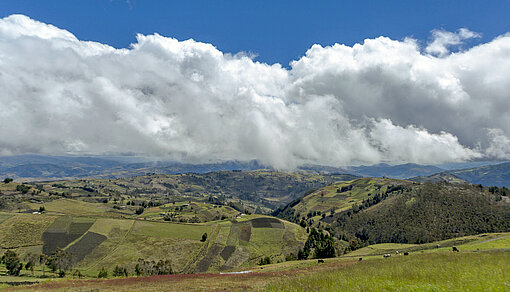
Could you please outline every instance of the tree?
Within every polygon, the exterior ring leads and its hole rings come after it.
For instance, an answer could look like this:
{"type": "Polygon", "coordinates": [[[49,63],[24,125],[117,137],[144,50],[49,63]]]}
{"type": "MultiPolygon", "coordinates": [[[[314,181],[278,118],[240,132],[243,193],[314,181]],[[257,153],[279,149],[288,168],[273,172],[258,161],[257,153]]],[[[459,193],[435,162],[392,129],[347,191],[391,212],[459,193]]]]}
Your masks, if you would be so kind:
{"type": "Polygon", "coordinates": [[[154,266],[155,274],[160,275],[164,275],[173,274],[173,271],[170,260],[161,260],[154,266]]]}
{"type": "Polygon", "coordinates": [[[116,266],[113,271],[112,275],[115,277],[120,277],[125,276],[123,277],[128,277],[128,273],[126,268],[125,267],[121,267],[117,265],[116,266]]]}
{"type": "Polygon", "coordinates": [[[271,264],[271,258],[268,256],[265,257],[260,259],[259,265],[264,265],[271,264]]]}
{"type": "Polygon", "coordinates": [[[64,277],[67,271],[68,270],[72,268],[72,254],[60,248],[57,248],[55,252],[48,258],[48,264],[47,264],[54,272],[58,270],[59,277],[64,277]]]}
{"type": "Polygon", "coordinates": [[[208,236],[207,237],[207,233],[204,233],[202,236],[201,241],[204,242],[206,241],[208,236]]]}
{"type": "Polygon", "coordinates": [[[42,253],[39,257],[39,263],[42,267],[43,277],[45,274],[45,266],[48,265],[48,256],[47,256],[43,254],[42,253]]]}
{"type": "Polygon", "coordinates": [[[9,275],[19,276],[21,269],[22,271],[23,265],[15,252],[10,250],[7,250],[4,254],[1,259],[1,263],[5,264],[7,270],[9,275]]]}
{"type": "Polygon", "coordinates": [[[2,181],[6,184],[11,182],[14,180],[11,178],[6,178],[2,181]]]}
{"type": "Polygon", "coordinates": [[[32,275],[34,274],[34,268],[38,260],[38,256],[37,255],[32,253],[28,253],[25,257],[26,264],[25,265],[25,269],[31,271],[32,275]]]}
{"type": "Polygon", "coordinates": [[[106,269],[103,267],[99,272],[97,277],[100,278],[106,278],[108,277],[108,273],[106,269]]]}
{"type": "Polygon", "coordinates": [[[145,208],[142,206],[138,208],[137,208],[135,212],[138,216],[139,215],[143,213],[145,208]]]}
{"type": "Polygon", "coordinates": [[[39,211],[41,213],[45,212],[46,211],[44,206],[40,206],[39,211]]]}
{"type": "Polygon", "coordinates": [[[19,191],[23,193],[24,194],[28,193],[29,189],[30,191],[30,186],[29,186],[22,184],[21,185],[17,185],[16,187],[16,191],[19,191]]]}

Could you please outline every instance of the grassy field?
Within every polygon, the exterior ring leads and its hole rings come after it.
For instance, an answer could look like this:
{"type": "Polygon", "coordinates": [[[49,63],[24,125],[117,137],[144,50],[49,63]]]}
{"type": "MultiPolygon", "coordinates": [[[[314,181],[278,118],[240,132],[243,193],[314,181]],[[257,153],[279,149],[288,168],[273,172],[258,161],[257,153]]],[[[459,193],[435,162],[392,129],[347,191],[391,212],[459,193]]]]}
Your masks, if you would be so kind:
{"type": "Polygon", "coordinates": [[[396,256],[385,259],[379,257],[360,261],[341,258],[326,260],[325,264],[318,264],[316,260],[289,262],[265,266],[261,269],[256,269],[244,274],[211,274],[158,276],[104,280],[82,280],[52,281],[34,286],[8,289],[14,291],[30,290],[35,291],[91,291],[95,289],[102,291],[160,291],[164,290],[181,291],[217,291],[221,290],[234,291],[252,290],[257,291],[508,291],[510,287],[510,253],[502,251],[470,252],[453,253],[438,252],[431,254],[412,254],[408,256],[396,256]]]}
{"type": "Polygon", "coordinates": [[[43,243],[41,238],[43,233],[50,224],[54,221],[56,217],[38,214],[19,214],[9,217],[0,224],[0,247],[5,248],[15,248],[25,246],[38,245],[42,245],[43,243]]]}
{"type": "Polygon", "coordinates": [[[114,213],[108,214],[105,213],[111,209],[103,204],[95,203],[90,203],[77,200],[67,199],[59,199],[53,201],[42,204],[32,203],[28,204],[31,209],[36,209],[38,210],[40,206],[44,206],[48,213],[63,214],[67,214],[75,216],[110,216],[119,217],[121,216],[114,213]]]}
{"type": "Polygon", "coordinates": [[[461,254],[453,253],[420,254],[406,257],[402,256],[386,259],[381,258],[363,262],[335,271],[331,271],[301,276],[283,282],[271,284],[265,288],[269,291],[397,291],[508,291],[510,287],[510,252],[494,252],[492,253],[465,253],[461,254]]]}

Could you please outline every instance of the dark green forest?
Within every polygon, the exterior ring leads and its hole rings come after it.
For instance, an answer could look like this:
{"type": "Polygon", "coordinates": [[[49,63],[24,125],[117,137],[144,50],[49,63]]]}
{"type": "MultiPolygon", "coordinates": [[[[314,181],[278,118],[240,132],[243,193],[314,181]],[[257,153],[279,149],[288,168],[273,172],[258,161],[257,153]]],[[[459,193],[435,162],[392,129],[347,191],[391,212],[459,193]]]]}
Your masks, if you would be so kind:
{"type": "Polygon", "coordinates": [[[349,211],[335,214],[331,224],[334,230],[344,239],[350,241],[354,240],[363,245],[378,243],[423,243],[469,235],[492,232],[510,232],[510,203],[505,195],[508,189],[495,187],[487,188],[477,185],[456,185],[444,183],[427,183],[402,189],[400,193],[389,197],[379,203],[372,206],[368,200],[349,211]]]}

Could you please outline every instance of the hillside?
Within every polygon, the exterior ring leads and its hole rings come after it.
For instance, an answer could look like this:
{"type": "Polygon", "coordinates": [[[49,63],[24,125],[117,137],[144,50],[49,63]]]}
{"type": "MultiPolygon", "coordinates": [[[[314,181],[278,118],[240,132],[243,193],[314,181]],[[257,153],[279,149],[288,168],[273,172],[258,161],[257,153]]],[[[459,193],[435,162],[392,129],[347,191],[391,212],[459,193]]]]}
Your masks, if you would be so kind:
{"type": "MultiPolygon", "coordinates": [[[[76,279],[65,279],[58,281],[49,281],[33,286],[24,286],[23,290],[48,291],[141,291],[160,291],[164,290],[181,291],[199,290],[256,291],[341,291],[430,290],[464,291],[469,290],[492,291],[505,291],[510,277],[507,272],[510,267],[510,233],[501,234],[483,234],[420,245],[404,244],[380,244],[368,246],[353,253],[335,259],[326,259],[324,263],[318,263],[317,260],[291,261],[276,263],[255,268],[243,268],[242,273],[224,274],[216,273],[185,275],[162,275],[158,276],[84,280],[76,279]],[[459,249],[459,253],[451,252],[453,244],[459,249]],[[382,254],[391,254],[391,257],[383,258],[382,254]],[[405,257],[404,252],[410,253],[405,257]]],[[[16,277],[20,280],[33,281],[29,271],[24,272],[23,277],[16,277]]]]}
{"type": "Polygon", "coordinates": [[[385,177],[399,179],[405,179],[418,176],[428,176],[445,170],[438,167],[429,165],[422,165],[411,163],[404,164],[398,165],[390,165],[382,163],[377,165],[350,167],[346,169],[350,172],[358,175],[370,177],[385,177]]]}
{"type": "MultiPolygon", "coordinates": [[[[301,196],[311,189],[317,189],[338,181],[350,180],[356,177],[352,175],[332,174],[328,175],[299,173],[261,171],[229,171],[213,172],[202,174],[193,173],[174,175],[155,174],[119,179],[88,179],[41,182],[26,184],[32,190],[26,195],[28,200],[46,201],[64,197],[77,199],[89,202],[107,202],[123,208],[136,205],[149,204],[156,206],[182,201],[214,202],[218,204],[229,205],[241,211],[267,213],[301,196]]],[[[23,208],[11,200],[12,208],[23,208]]],[[[15,189],[16,183],[11,183],[15,189]]]]}
{"type": "Polygon", "coordinates": [[[504,196],[497,190],[470,185],[425,183],[424,184],[408,186],[377,203],[367,199],[357,210],[353,208],[352,212],[345,212],[334,215],[331,219],[333,229],[348,240],[356,240],[362,244],[393,242],[398,243],[420,243],[446,239],[485,232],[510,232],[510,200],[508,196],[504,196]]]}
{"type": "Polygon", "coordinates": [[[309,194],[275,211],[273,215],[307,226],[318,226],[333,231],[341,240],[350,241],[351,250],[367,244],[388,242],[407,243],[419,243],[428,242],[484,232],[510,232],[510,199],[506,189],[481,187],[472,185],[443,183],[418,183],[392,179],[370,178],[362,178],[351,181],[331,185],[309,194]]]}
{"type": "Polygon", "coordinates": [[[449,171],[449,173],[454,175],[471,183],[476,184],[481,184],[485,186],[489,186],[510,187],[510,161],[505,163],[497,164],[465,169],[449,171]]]}
{"type": "MultiPolygon", "coordinates": [[[[85,276],[95,277],[102,268],[111,270],[118,265],[129,270],[130,275],[134,273],[135,267],[139,260],[152,261],[169,260],[174,273],[193,273],[212,271],[222,271],[257,265],[262,258],[269,257],[272,262],[284,261],[288,256],[295,255],[306,239],[306,234],[304,229],[295,224],[271,217],[256,215],[236,215],[227,219],[203,224],[189,224],[149,221],[138,218],[126,219],[103,217],[107,213],[87,214],[89,216],[63,215],[59,212],[48,211],[43,214],[30,214],[0,213],[0,255],[7,249],[14,250],[21,258],[25,258],[30,254],[45,254],[50,256],[60,247],[71,254],[73,269],[77,269],[85,276]],[[205,242],[202,235],[207,234],[205,242]]],[[[82,204],[69,200],[67,209],[72,210],[71,203],[82,204]]]]}
{"type": "Polygon", "coordinates": [[[401,185],[408,185],[413,183],[409,181],[383,178],[360,178],[354,180],[333,184],[320,189],[294,201],[286,206],[275,211],[272,215],[295,222],[299,222],[302,218],[306,218],[310,226],[324,218],[328,222],[328,217],[334,214],[348,210],[368,199],[374,197],[379,194],[384,194],[399,190],[401,185]]]}
{"type": "Polygon", "coordinates": [[[465,184],[469,183],[467,181],[460,178],[450,173],[445,172],[442,172],[428,176],[419,176],[408,179],[408,180],[421,183],[430,182],[434,183],[443,182],[450,183],[465,184]]]}

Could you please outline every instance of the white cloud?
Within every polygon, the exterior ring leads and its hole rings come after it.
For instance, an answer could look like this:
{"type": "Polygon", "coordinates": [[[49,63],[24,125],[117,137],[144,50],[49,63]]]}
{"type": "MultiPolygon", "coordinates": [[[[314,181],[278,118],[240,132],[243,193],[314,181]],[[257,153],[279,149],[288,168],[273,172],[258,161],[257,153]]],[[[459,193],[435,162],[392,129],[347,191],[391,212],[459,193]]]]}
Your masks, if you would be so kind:
{"type": "Polygon", "coordinates": [[[461,28],[456,32],[451,32],[443,30],[433,30],[432,32],[433,40],[428,45],[425,49],[427,53],[436,55],[441,57],[446,55],[450,53],[448,47],[464,44],[463,43],[464,40],[475,38],[480,38],[481,36],[479,33],[473,32],[465,28],[461,28]]]}
{"type": "Polygon", "coordinates": [[[489,146],[486,150],[486,155],[491,158],[507,160],[510,159],[510,138],[504,134],[502,130],[498,129],[488,129],[488,134],[490,143],[489,146]]]}
{"type": "MultiPolygon", "coordinates": [[[[507,94],[510,90],[510,36],[502,36],[488,43],[454,54],[431,51],[424,55],[415,40],[396,41],[383,37],[366,40],[351,47],[337,44],[326,47],[315,45],[301,58],[291,63],[291,69],[256,62],[248,56],[223,54],[212,45],[189,40],[181,41],[157,35],[137,35],[137,41],[128,49],[116,49],[100,43],[80,41],[69,32],[18,14],[0,19],[0,137],[0,154],[31,153],[58,154],[112,154],[133,153],[195,162],[256,159],[278,168],[291,168],[304,163],[343,165],[354,163],[401,162],[436,163],[465,160],[479,157],[483,154],[504,158],[508,154],[497,155],[501,141],[488,136],[487,128],[501,136],[510,137],[510,102],[507,94]]],[[[462,40],[474,36],[470,31],[461,29],[455,35],[462,40]]],[[[453,42],[444,39],[441,44],[445,48],[453,42]]]]}

